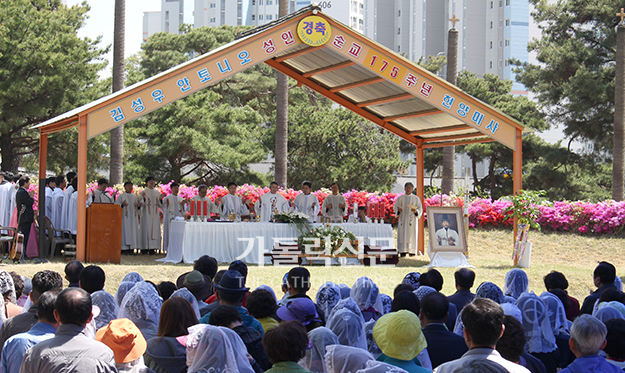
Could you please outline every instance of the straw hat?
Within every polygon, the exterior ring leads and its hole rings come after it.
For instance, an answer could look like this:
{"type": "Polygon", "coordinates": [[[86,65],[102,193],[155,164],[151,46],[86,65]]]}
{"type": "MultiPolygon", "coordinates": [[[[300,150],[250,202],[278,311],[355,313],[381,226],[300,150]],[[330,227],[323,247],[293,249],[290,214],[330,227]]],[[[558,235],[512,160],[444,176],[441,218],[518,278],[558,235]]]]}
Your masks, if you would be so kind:
{"type": "Polygon", "coordinates": [[[108,346],[114,353],[116,363],[126,363],[131,362],[141,357],[145,352],[147,347],[147,343],[141,332],[135,324],[130,320],[126,318],[111,320],[108,325],[99,329],[96,333],[96,340],[101,342],[108,346]]]}
{"type": "Polygon", "coordinates": [[[402,310],[390,313],[383,316],[377,321],[373,330],[373,334],[375,342],[384,354],[392,358],[407,361],[414,359],[421,351],[427,347],[427,342],[422,332],[419,317],[412,312],[407,310],[402,310]]]}

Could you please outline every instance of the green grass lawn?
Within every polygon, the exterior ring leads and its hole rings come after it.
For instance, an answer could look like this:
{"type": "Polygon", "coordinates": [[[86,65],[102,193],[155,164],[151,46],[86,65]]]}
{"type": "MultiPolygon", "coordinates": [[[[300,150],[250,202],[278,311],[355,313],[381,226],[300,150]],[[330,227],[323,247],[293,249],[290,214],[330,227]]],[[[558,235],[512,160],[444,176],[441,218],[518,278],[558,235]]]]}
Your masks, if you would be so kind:
{"type": "MultiPolygon", "coordinates": [[[[597,236],[585,236],[569,233],[544,233],[532,231],[529,238],[533,243],[531,267],[525,269],[530,279],[530,289],[539,294],[544,290],[542,278],[553,269],[562,272],[567,276],[569,283],[569,293],[581,301],[593,289],[592,272],[598,261],[604,260],[616,265],[618,276],[625,276],[625,240],[619,237],[597,236]]],[[[492,281],[503,288],[504,276],[512,267],[512,232],[508,230],[471,230],[469,237],[469,260],[477,275],[475,289],[482,281],[492,281]]],[[[413,271],[424,272],[430,260],[426,255],[409,258],[403,258],[397,267],[308,267],[312,275],[312,293],[313,297],[318,287],[326,281],[346,284],[351,286],[358,277],[368,276],[380,286],[382,292],[391,295],[394,287],[399,283],[407,272],[413,271]]],[[[154,260],[164,256],[123,256],[121,265],[107,264],[101,265],[106,272],[107,278],[105,289],[114,294],[123,276],[130,271],[137,271],[146,279],[157,283],[161,281],[175,281],[178,276],[192,268],[191,264],[163,264],[154,260]]],[[[288,271],[289,267],[257,266],[250,266],[247,285],[253,289],[259,285],[266,284],[270,286],[281,296],[280,285],[282,276],[288,271]]],[[[31,277],[35,272],[45,269],[55,270],[62,274],[65,263],[59,257],[51,263],[41,264],[1,265],[0,268],[31,277]]],[[[445,280],[443,292],[448,295],[455,291],[453,276],[455,268],[438,268],[445,280]]],[[[219,269],[226,269],[228,264],[223,264],[219,269]]]]}

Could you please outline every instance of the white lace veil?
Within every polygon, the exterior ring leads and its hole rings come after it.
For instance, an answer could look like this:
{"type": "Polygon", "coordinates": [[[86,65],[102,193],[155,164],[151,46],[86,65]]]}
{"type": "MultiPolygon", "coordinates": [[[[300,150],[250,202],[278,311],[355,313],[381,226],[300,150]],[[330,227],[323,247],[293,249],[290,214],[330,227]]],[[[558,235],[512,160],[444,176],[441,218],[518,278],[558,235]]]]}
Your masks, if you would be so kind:
{"type": "Polygon", "coordinates": [[[326,325],[332,317],[335,312],[342,309],[346,309],[350,310],[357,315],[362,318],[364,324],[364,318],[360,309],[358,305],[355,300],[350,297],[341,300],[333,307],[328,315],[326,315],[326,325]]]}
{"type": "Polygon", "coordinates": [[[186,299],[191,305],[192,306],[196,316],[198,320],[201,318],[199,308],[198,302],[194,295],[186,288],[182,288],[175,291],[171,294],[170,299],[173,297],[180,297],[186,299]]]}
{"type": "Polygon", "coordinates": [[[278,300],[274,290],[269,286],[264,284],[262,284],[256,288],[256,290],[261,289],[265,290],[271,293],[276,301],[278,300]]]}
{"type": "Polygon", "coordinates": [[[99,290],[91,294],[92,304],[98,307],[101,313],[95,318],[96,322],[96,330],[109,324],[110,321],[118,318],[119,308],[113,296],[107,292],[103,290],[99,290]]]}
{"type": "Polygon", "coordinates": [[[380,296],[382,301],[383,309],[383,314],[386,314],[391,312],[392,306],[392,299],[389,295],[385,294],[381,294],[380,296]]]}
{"type": "Polygon", "coordinates": [[[556,349],[555,337],[552,329],[548,314],[548,308],[534,292],[522,294],[517,301],[517,305],[521,311],[523,316],[523,323],[526,333],[526,351],[537,353],[545,353],[550,352],[556,349]]]}
{"type": "Polygon", "coordinates": [[[327,373],[324,357],[326,352],[326,347],[332,345],[338,345],[339,343],[338,337],[329,329],[325,327],[318,327],[309,332],[308,333],[308,337],[314,347],[306,350],[306,355],[299,362],[300,366],[312,373],[327,373]]]}
{"type": "Polygon", "coordinates": [[[115,295],[115,300],[119,307],[121,305],[124,298],[124,297],[128,291],[134,287],[136,283],[131,281],[122,281],[119,286],[115,295]]]}
{"type": "Polygon", "coordinates": [[[16,297],[14,284],[13,279],[8,272],[4,270],[0,270],[0,291],[3,295],[8,292],[10,292],[9,296],[9,300],[14,304],[16,303],[16,297]]]}
{"type": "Polygon", "coordinates": [[[593,316],[605,323],[607,321],[611,319],[625,319],[625,318],[621,312],[617,309],[610,305],[606,305],[593,313],[593,316]]]}
{"type": "Polygon", "coordinates": [[[149,283],[141,281],[135,284],[126,294],[123,298],[119,313],[119,318],[128,318],[136,324],[139,321],[146,321],[154,324],[158,327],[159,321],[160,311],[162,303],[162,299],[158,294],[154,286],[149,283]]]}
{"type": "Polygon", "coordinates": [[[341,298],[344,299],[348,298],[350,296],[351,288],[345,284],[339,284],[341,298]]]}
{"type": "Polygon", "coordinates": [[[326,365],[326,373],[352,373],[365,368],[368,361],[373,361],[374,357],[369,352],[362,349],[348,346],[338,345],[332,345],[326,347],[325,361],[326,365]]]}
{"type": "Polygon", "coordinates": [[[514,268],[507,273],[505,277],[505,283],[503,291],[505,295],[518,299],[520,295],[529,291],[529,280],[527,275],[522,269],[514,268]]]}
{"type": "Polygon", "coordinates": [[[426,295],[437,292],[437,290],[432,287],[425,285],[421,285],[416,289],[413,292],[418,298],[420,302],[426,295]]]}
{"type": "Polygon", "coordinates": [[[377,345],[373,336],[373,329],[377,321],[377,320],[372,319],[366,322],[364,326],[366,339],[367,343],[367,348],[370,353],[377,359],[382,353],[381,349],[377,345]]]}
{"type": "Polygon", "coordinates": [[[548,314],[551,325],[555,335],[562,333],[570,334],[569,322],[566,317],[566,312],[561,300],[555,295],[549,292],[544,291],[539,297],[545,304],[548,310],[548,314]]]}
{"type": "Polygon", "coordinates": [[[362,311],[373,308],[382,315],[384,311],[378,286],[368,277],[359,277],[352,287],[350,293],[350,297],[354,299],[362,311]]]}
{"type": "Polygon", "coordinates": [[[356,314],[349,309],[345,308],[334,311],[326,326],[333,331],[337,336],[342,345],[355,347],[367,350],[367,343],[364,328],[364,320],[362,316],[356,314]]]}
{"type": "Polygon", "coordinates": [[[187,341],[187,365],[189,366],[188,373],[204,372],[219,373],[255,373],[247,358],[247,350],[244,343],[235,332],[227,328],[213,326],[205,324],[199,324],[189,328],[189,337],[187,341]]]}
{"type": "Polygon", "coordinates": [[[144,281],[143,277],[138,273],[136,272],[130,272],[122,278],[122,282],[126,282],[125,281],[137,283],[137,282],[144,281]]]}
{"type": "Polygon", "coordinates": [[[371,360],[373,361],[367,361],[365,368],[356,371],[356,373],[409,373],[403,369],[393,365],[379,361],[371,360]]]}
{"type": "Polygon", "coordinates": [[[341,299],[341,292],[340,287],[336,284],[332,282],[326,282],[321,286],[317,292],[316,297],[316,303],[321,309],[328,318],[331,311],[341,299]]]}

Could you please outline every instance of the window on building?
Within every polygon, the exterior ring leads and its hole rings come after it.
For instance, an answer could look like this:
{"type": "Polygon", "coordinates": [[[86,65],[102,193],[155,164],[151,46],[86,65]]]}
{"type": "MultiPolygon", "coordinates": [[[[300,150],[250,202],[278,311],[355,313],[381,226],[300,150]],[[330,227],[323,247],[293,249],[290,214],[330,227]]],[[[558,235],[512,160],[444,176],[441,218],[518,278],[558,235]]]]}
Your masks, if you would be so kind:
{"type": "Polygon", "coordinates": [[[509,66],[509,59],[505,59],[504,62],[504,66],[507,67],[509,66]]]}
{"type": "Polygon", "coordinates": [[[209,22],[211,23],[215,23],[216,19],[215,17],[210,17],[209,22]]]}
{"type": "Polygon", "coordinates": [[[252,0],[251,5],[254,5],[252,6],[256,5],[256,0],[252,0]]]}
{"type": "Polygon", "coordinates": [[[492,69],[493,68],[493,64],[491,60],[489,63],[489,68],[492,69]]]}
{"type": "Polygon", "coordinates": [[[490,8],[493,9],[494,3],[492,0],[490,3],[490,8]]]}
{"type": "Polygon", "coordinates": [[[212,2],[214,3],[210,3],[209,6],[209,8],[215,8],[216,7],[216,3],[212,2]]]}
{"type": "Polygon", "coordinates": [[[401,51],[401,47],[399,44],[397,47],[397,52],[400,53],[401,51]]]}
{"type": "Polygon", "coordinates": [[[508,38],[506,38],[504,44],[505,48],[506,47],[510,46],[510,39],[508,38]]]}
{"type": "Polygon", "coordinates": [[[261,20],[263,20],[263,16],[261,13],[259,16],[258,14],[258,19],[261,20]]]}
{"type": "Polygon", "coordinates": [[[501,0],[499,0],[499,7],[502,7],[503,5],[503,1],[501,0]]]}
{"type": "Polygon", "coordinates": [[[507,18],[505,20],[505,26],[510,26],[510,20],[511,19],[507,18]]]}
{"type": "Polygon", "coordinates": [[[271,0],[267,0],[266,6],[267,5],[272,5],[273,1],[271,0]]]}
{"type": "Polygon", "coordinates": [[[503,45],[503,43],[501,39],[500,39],[498,44],[499,46],[500,49],[503,45]]]}
{"type": "Polygon", "coordinates": [[[168,21],[169,19],[169,11],[166,11],[165,14],[165,20],[168,21]]]}
{"type": "Polygon", "coordinates": [[[401,33],[401,28],[398,28],[398,32],[397,32],[399,36],[401,33]]]}
{"type": "Polygon", "coordinates": [[[263,0],[259,0],[259,5],[263,5],[263,0]]]}
{"type": "Polygon", "coordinates": [[[398,17],[401,17],[401,10],[398,10],[398,17]]]}
{"type": "Polygon", "coordinates": [[[491,21],[490,24],[490,29],[493,29],[493,21],[491,21]]]}
{"type": "Polygon", "coordinates": [[[503,22],[501,19],[499,22],[499,28],[502,28],[503,26],[503,22]]]}
{"type": "Polygon", "coordinates": [[[272,15],[267,15],[266,18],[266,20],[272,20],[272,15]]]}
{"type": "Polygon", "coordinates": [[[253,22],[256,18],[256,15],[254,14],[252,14],[251,18],[253,22]]]}
{"type": "Polygon", "coordinates": [[[502,66],[502,62],[501,58],[498,62],[498,68],[501,68],[502,66]]]}
{"type": "Polygon", "coordinates": [[[493,49],[493,43],[494,42],[490,41],[490,49],[493,49]]]}
{"type": "Polygon", "coordinates": [[[506,0],[506,6],[510,6],[510,0],[506,0]]]}
{"type": "Polygon", "coordinates": [[[357,26],[357,19],[356,17],[352,17],[351,20],[351,27],[355,29],[357,26]]]}

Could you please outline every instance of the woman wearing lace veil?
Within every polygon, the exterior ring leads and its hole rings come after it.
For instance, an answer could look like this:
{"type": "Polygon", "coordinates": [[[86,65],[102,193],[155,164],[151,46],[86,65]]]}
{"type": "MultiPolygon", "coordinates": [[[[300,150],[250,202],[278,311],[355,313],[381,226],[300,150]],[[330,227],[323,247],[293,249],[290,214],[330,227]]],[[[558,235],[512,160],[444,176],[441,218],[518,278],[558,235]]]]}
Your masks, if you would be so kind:
{"type": "Polygon", "coordinates": [[[0,290],[2,293],[4,300],[4,311],[7,318],[12,317],[18,315],[22,312],[22,307],[17,305],[16,293],[13,278],[8,272],[4,270],[0,270],[0,290]]]}
{"type": "Polygon", "coordinates": [[[378,286],[368,277],[359,277],[351,288],[350,297],[354,299],[358,305],[366,322],[372,319],[376,320],[380,318],[384,311],[381,297],[378,286]]]}
{"type": "Polygon", "coordinates": [[[514,300],[518,299],[523,293],[527,293],[529,290],[529,280],[527,275],[522,269],[514,268],[507,273],[505,277],[505,283],[503,291],[505,296],[508,296],[514,298],[514,300]]]}
{"type": "Polygon", "coordinates": [[[556,343],[555,337],[548,314],[549,310],[542,300],[532,292],[522,294],[518,299],[516,304],[522,312],[523,318],[523,325],[525,329],[526,337],[526,350],[544,363],[548,372],[555,372],[559,365],[560,358],[556,343]]]}
{"type": "Polygon", "coordinates": [[[199,324],[189,328],[189,336],[179,337],[179,342],[185,342],[187,353],[187,359],[188,373],[228,372],[229,373],[255,373],[247,357],[245,344],[235,332],[227,328],[213,326],[205,324],[199,324]]]}
{"type": "Polygon", "coordinates": [[[113,320],[118,318],[119,308],[113,296],[107,292],[103,290],[99,290],[91,294],[92,304],[96,306],[100,309],[100,314],[95,318],[96,322],[96,329],[99,329],[109,324],[109,322],[113,320]]]}
{"type": "MultiPolygon", "coordinates": [[[[346,302],[342,305],[340,301],[332,312],[326,326],[334,332],[342,345],[355,347],[367,350],[367,345],[364,327],[364,319],[361,314],[356,314],[352,308],[354,304],[350,302],[346,302]]],[[[361,312],[357,308],[356,311],[361,312]]]]}
{"type": "Polygon", "coordinates": [[[327,373],[352,373],[365,368],[368,361],[375,361],[374,357],[367,351],[359,348],[341,345],[332,345],[326,347],[325,361],[327,373]]]}
{"type": "Polygon", "coordinates": [[[145,339],[149,340],[157,335],[162,299],[158,294],[155,287],[149,283],[142,281],[135,284],[124,297],[120,307],[119,318],[127,318],[134,322],[136,326],[140,329],[145,339]]]}
{"type": "Polygon", "coordinates": [[[321,286],[317,292],[316,297],[316,302],[317,306],[321,309],[326,316],[329,317],[331,311],[338,302],[342,299],[341,294],[341,288],[336,284],[332,282],[326,282],[321,286]]]}

